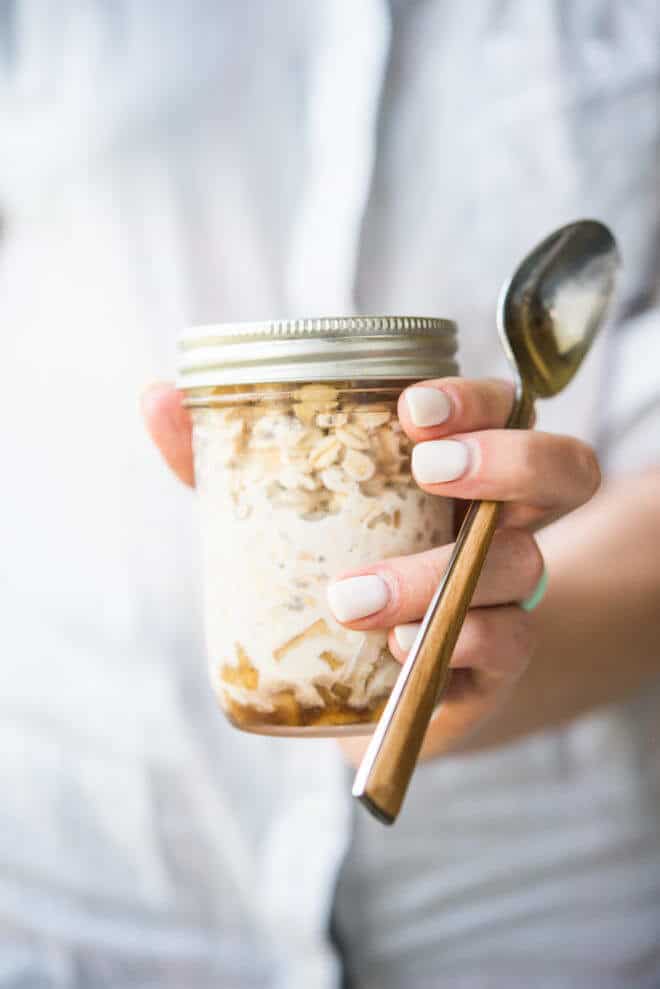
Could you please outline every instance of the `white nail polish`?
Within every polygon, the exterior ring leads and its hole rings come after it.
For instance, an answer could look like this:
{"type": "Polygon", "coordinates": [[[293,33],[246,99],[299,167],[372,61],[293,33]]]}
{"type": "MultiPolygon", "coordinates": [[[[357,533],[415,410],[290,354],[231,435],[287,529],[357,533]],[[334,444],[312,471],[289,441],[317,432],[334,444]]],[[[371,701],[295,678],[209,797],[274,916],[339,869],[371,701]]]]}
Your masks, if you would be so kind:
{"type": "Polygon", "coordinates": [[[365,575],[345,579],[330,585],[327,594],[330,607],[339,622],[351,622],[375,613],[379,611],[389,602],[389,589],[387,583],[379,575],[365,575]]]}
{"type": "Polygon", "coordinates": [[[406,390],[406,402],[412,421],[416,427],[428,427],[441,424],[449,417],[451,410],[451,402],[447,395],[440,390],[428,387],[416,386],[406,390]]]}
{"type": "Polygon", "coordinates": [[[468,468],[470,460],[470,452],[468,446],[460,441],[450,440],[438,440],[420,443],[415,446],[412,453],[412,470],[416,480],[423,484],[434,484],[452,481],[462,476],[468,468]]]}
{"type": "Polygon", "coordinates": [[[394,631],[394,635],[397,643],[400,649],[405,652],[409,652],[414,643],[422,623],[409,623],[395,626],[394,631]]]}

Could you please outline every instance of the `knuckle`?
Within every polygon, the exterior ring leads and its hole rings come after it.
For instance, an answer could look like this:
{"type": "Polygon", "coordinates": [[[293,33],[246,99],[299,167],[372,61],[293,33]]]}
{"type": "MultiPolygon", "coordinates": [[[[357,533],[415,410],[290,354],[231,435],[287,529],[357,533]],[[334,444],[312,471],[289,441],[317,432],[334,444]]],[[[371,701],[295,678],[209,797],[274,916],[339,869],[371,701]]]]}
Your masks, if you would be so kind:
{"type": "Polygon", "coordinates": [[[492,400],[491,389],[475,382],[472,388],[469,389],[468,393],[470,397],[469,406],[469,420],[484,424],[493,421],[493,404],[492,400]]]}
{"type": "Polygon", "coordinates": [[[513,656],[520,662],[525,663],[531,659],[536,645],[535,624],[533,616],[517,607],[511,619],[511,648],[513,656]]]}
{"type": "Polygon", "coordinates": [[[490,423],[494,426],[500,425],[513,404],[514,396],[514,390],[512,384],[503,379],[493,378],[486,378],[481,380],[468,383],[464,390],[463,395],[465,410],[470,420],[485,424],[490,423]]]}
{"type": "Polygon", "coordinates": [[[458,411],[462,419],[472,421],[480,417],[482,398],[478,382],[464,379],[455,379],[454,391],[459,403],[458,411]]]}
{"type": "Polygon", "coordinates": [[[565,478],[571,478],[573,483],[571,490],[578,505],[587,501],[596,493],[601,483],[601,470],[597,455],[593,447],[578,439],[566,436],[557,438],[558,445],[556,453],[559,458],[557,467],[563,470],[565,478]]]}
{"type": "Polygon", "coordinates": [[[524,671],[532,657],[536,646],[535,626],[531,616],[515,606],[503,606],[499,608],[470,610],[464,626],[465,634],[459,641],[462,664],[469,666],[474,665],[487,669],[502,676],[518,677],[524,671]]]}
{"type": "Polygon", "coordinates": [[[387,614],[391,616],[393,620],[402,615],[406,616],[414,612],[417,595],[415,589],[404,577],[397,575],[393,582],[394,588],[391,594],[389,603],[387,607],[387,614]]]}
{"type": "Polygon", "coordinates": [[[536,641],[534,627],[529,615],[518,608],[508,608],[505,620],[500,623],[500,632],[497,642],[494,646],[496,653],[495,664],[499,673],[513,679],[517,679],[524,672],[533,656],[536,641]]]}
{"type": "Polygon", "coordinates": [[[602,478],[600,464],[595,450],[590,446],[586,444],[580,443],[579,452],[579,460],[582,473],[585,479],[585,485],[588,492],[588,498],[592,497],[600,487],[602,478]]]}
{"type": "Polygon", "coordinates": [[[384,565],[374,568],[373,572],[378,574],[388,587],[389,595],[388,601],[380,613],[383,616],[396,616],[401,610],[405,610],[411,593],[408,583],[395,561],[394,565],[384,565]]]}
{"type": "Polygon", "coordinates": [[[431,599],[443,574],[446,567],[446,554],[439,549],[435,549],[418,555],[416,563],[416,587],[408,589],[410,597],[416,604],[420,599],[425,607],[431,599]]]}
{"type": "Polygon", "coordinates": [[[543,574],[544,564],[543,556],[536,540],[530,531],[523,529],[510,529],[508,536],[508,551],[512,559],[512,564],[523,585],[531,592],[538,584],[543,574]]]}
{"type": "Polygon", "coordinates": [[[469,612],[466,620],[468,644],[468,652],[471,654],[480,654],[492,647],[493,641],[492,631],[490,618],[485,609],[474,609],[469,612]]]}
{"type": "Polygon", "coordinates": [[[512,381],[500,378],[488,379],[491,386],[492,408],[496,419],[506,421],[509,417],[515,404],[515,387],[512,381]]]}
{"type": "Polygon", "coordinates": [[[442,554],[437,550],[431,550],[419,554],[387,560],[379,569],[380,576],[386,580],[390,589],[390,597],[385,613],[394,620],[402,616],[417,616],[424,611],[436,588],[443,571],[442,554]]]}
{"type": "Polygon", "coordinates": [[[518,486],[520,497],[524,498],[536,488],[539,472],[542,466],[542,458],[540,448],[541,443],[540,434],[530,431],[526,431],[521,438],[521,446],[517,471],[518,477],[518,486]]]}

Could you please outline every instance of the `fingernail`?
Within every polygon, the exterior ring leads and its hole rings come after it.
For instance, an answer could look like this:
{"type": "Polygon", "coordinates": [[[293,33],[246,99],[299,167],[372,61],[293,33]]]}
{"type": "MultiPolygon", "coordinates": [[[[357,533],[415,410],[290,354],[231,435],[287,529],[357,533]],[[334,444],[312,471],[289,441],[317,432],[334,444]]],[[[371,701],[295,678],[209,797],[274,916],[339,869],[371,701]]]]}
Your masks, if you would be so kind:
{"type": "Polygon", "coordinates": [[[415,386],[406,390],[405,398],[411,418],[415,426],[422,427],[428,427],[441,424],[448,418],[451,412],[451,402],[448,396],[441,390],[429,387],[415,386]]]}
{"type": "Polygon", "coordinates": [[[400,625],[394,626],[394,634],[397,644],[402,651],[409,652],[414,643],[422,623],[409,623],[400,625]]]}
{"type": "Polygon", "coordinates": [[[438,440],[419,443],[413,448],[412,457],[412,470],[416,480],[423,484],[434,484],[452,481],[462,476],[468,468],[470,460],[470,452],[468,446],[460,441],[450,440],[438,440]]]}
{"type": "Polygon", "coordinates": [[[387,583],[378,575],[365,575],[345,579],[330,585],[327,592],[329,605],[337,620],[341,622],[350,622],[378,612],[388,603],[390,594],[387,583]]]}

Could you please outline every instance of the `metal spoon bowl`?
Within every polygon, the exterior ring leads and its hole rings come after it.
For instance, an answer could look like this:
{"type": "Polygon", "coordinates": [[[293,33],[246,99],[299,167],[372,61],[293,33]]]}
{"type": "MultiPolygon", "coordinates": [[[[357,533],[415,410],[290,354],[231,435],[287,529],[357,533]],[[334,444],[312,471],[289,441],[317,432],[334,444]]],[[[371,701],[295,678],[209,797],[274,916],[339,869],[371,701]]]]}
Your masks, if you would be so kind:
{"type": "MultiPolygon", "coordinates": [[[[620,265],[616,243],[609,229],[595,220],[582,220],[556,230],[527,256],[501,291],[497,316],[499,335],[517,379],[516,400],[507,427],[528,428],[535,399],[553,397],[573,379],[603,322],[614,293],[616,271],[620,265]]],[[[464,519],[450,561],[370,742],[355,779],[353,793],[378,819],[390,825],[396,819],[413,772],[430,718],[448,680],[449,664],[496,526],[498,507],[496,502],[473,502],[464,519]]]]}
{"type": "Polygon", "coordinates": [[[608,228],[598,221],[582,220],[561,228],[540,243],[523,261],[501,291],[497,311],[497,322],[501,343],[518,377],[534,397],[547,398],[556,395],[571,381],[581,364],[602,324],[614,292],[616,273],[620,263],[616,242],[608,228]]]}

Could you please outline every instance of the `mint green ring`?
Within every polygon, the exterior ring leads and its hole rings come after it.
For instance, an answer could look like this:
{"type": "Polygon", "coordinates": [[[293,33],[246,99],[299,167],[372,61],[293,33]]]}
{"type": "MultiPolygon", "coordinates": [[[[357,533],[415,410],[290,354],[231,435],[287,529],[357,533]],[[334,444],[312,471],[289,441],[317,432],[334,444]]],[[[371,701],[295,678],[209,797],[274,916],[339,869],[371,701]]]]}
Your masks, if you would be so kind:
{"type": "Polygon", "coordinates": [[[520,606],[524,611],[529,612],[533,611],[539,604],[544,597],[548,584],[548,574],[547,570],[544,566],[542,575],[536,587],[530,596],[520,602],[520,606]]]}

